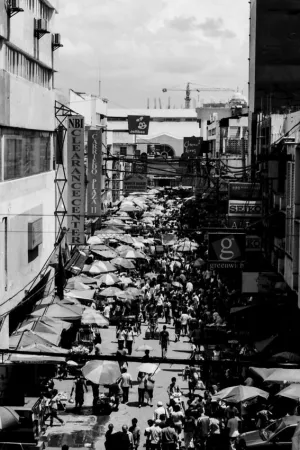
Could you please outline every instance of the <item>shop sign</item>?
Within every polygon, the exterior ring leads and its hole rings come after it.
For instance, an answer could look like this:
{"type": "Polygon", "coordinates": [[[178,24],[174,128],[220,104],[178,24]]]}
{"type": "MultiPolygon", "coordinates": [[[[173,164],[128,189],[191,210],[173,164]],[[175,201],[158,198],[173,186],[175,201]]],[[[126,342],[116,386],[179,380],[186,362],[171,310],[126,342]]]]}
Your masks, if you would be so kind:
{"type": "Polygon", "coordinates": [[[262,248],[262,241],[260,236],[254,235],[249,235],[247,236],[246,237],[246,251],[249,252],[260,252],[262,248]]]}
{"type": "Polygon", "coordinates": [[[28,250],[32,250],[34,249],[43,242],[43,218],[39,218],[34,221],[29,223],[28,224],[28,250]]]}
{"type": "Polygon", "coordinates": [[[191,136],[193,137],[184,137],[183,140],[183,146],[184,154],[186,154],[190,157],[196,156],[200,155],[201,149],[201,145],[203,138],[199,137],[191,136]]]}
{"type": "Polygon", "coordinates": [[[232,183],[229,183],[228,188],[228,196],[229,200],[257,200],[261,198],[261,188],[259,183],[249,183],[236,182],[232,183]]]}
{"type": "Polygon", "coordinates": [[[90,216],[95,216],[99,217],[101,214],[101,188],[102,166],[102,132],[98,130],[90,130],[88,133],[88,181],[87,204],[87,214],[90,216]]]}
{"type": "Polygon", "coordinates": [[[228,228],[234,229],[251,228],[251,225],[257,223],[257,218],[252,218],[241,216],[229,216],[228,219],[228,228]]]}
{"type": "Polygon", "coordinates": [[[261,217],[262,215],[262,201],[255,201],[233,200],[229,200],[228,205],[228,215],[231,216],[257,217],[261,217]]]}
{"type": "Polygon", "coordinates": [[[84,116],[69,116],[68,119],[67,142],[67,159],[68,163],[67,168],[67,175],[68,197],[67,202],[68,224],[68,244],[73,245],[84,244],[85,240],[84,229],[85,199],[85,176],[84,153],[84,116]]]}
{"type": "Polygon", "coordinates": [[[125,195],[126,194],[133,192],[146,192],[147,188],[147,178],[145,175],[133,174],[135,175],[130,175],[125,178],[124,181],[124,185],[123,189],[125,195]]]}
{"type": "Polygon", "coordinates": [[[246,237],[245,233],[208,233],[208,260],[211,268],[229,269],[230,268],[242,268],[245,257],[245,243],[246,237]]]}
{"type": "Polygon", "coordinates": [[[150,116],[141,116],[132,115],[128,116],[128,130],[129,134],[148,135],[150,119],[150,116]]]}

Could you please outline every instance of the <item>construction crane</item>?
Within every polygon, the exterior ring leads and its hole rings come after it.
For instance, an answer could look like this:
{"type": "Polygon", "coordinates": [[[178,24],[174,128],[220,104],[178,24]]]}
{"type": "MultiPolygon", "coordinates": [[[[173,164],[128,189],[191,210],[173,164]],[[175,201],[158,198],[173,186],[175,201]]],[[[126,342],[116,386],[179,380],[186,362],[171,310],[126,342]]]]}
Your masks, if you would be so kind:
{"type": "Polygon", "coordinates": [[[234,89],[226,88],[208,88],[206,87],[191,89],[190,85],[194,83],[187,82],[186,89],[178,89],[176,88],[172,89],[163,88],[161,91],[165,93],[171,91],[181,91],[186,93],[185,102],[185,109],[190,109],[191,95],[190,97],[191,92],[197,92],[199,93],[204,91],[209,92],[219,92],[224,91],[231,92],[235,92],[235,90],[234,89]]]}

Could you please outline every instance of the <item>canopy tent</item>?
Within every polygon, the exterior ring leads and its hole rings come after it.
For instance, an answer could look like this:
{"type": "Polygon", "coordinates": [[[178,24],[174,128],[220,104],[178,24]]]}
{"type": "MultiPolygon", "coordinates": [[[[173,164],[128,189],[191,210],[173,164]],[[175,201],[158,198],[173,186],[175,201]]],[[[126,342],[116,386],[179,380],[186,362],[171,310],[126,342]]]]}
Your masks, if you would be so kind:
{"type": "Polygon", "coordinates": [[[109,287],[105,289],[104,290],[99,292],[100,297],[101,296],[108,297],[115,297],[123,292],[122,290],[117,287],[109,287]]]}
{"type": "Polygon", "coordinates": [[[91,245],[103,244],[104,243],[103,239],[99,236],[91,236],[88,240],[87,242],[90,246],[91,245]]]}
{"type": "Polygon", "coordinates": [[[36,343],[31,345],[20,348],[19,349],[23,351],[31,351],[36,353],[40,353],[42,354],[11,354],[9,358],[10,362],[21,363],[55,363],[53,364],[65,362],[66,357],[55,355],[43,355],[42,353],[63,353],[67,354],[68,350],[62,348],[50,346],[36,343]]]}
{"type": "Polygon", "coordinates": [[[115,235],[121,234],[125,234],[125,233],[122,229],[115,227],[111,226],[108,228],[104,228],[100,230],[96,230],[95,233],[95,235],[100,237],[101,238],[107,238],[107,235],[112,235],[117,234],[115,235]]]}
{"type": "MultiPolygon", "coordinates": [[[[18,331],[12,334],[9,338],[9,348],[14,349],[18,349],[21,347],[25,347],[34,344],[43,344],[49,346],[53,346],[53,343],[49,340],[40,334],[34,332],[30,330],[25,330],[20,332],[18,331]]],[[[51,334],[47,334],[45,333],[46,336],[52,336],[51,334]]]]}
{"type": "Polygon", "coordinates": [[[300,400],[300,384],[291,384],[282,390],[278,393],[275,395],[292,399],[298,401],[300,400]]]}
{"type": "Polygon", "coordinates": [[[268,376],[264,381],[267,382],[280,383],[284,382],[293,383],[300,383],[300,369],[295,369],[277,368],[279,369],[275,369],[273,373],[268,376]]]}
{"type": "Polygon", "coordinates": [[[250,386],[246,386],[240,385],[238,386],[234,386],[223,389],[213,396],[213,399],[217,399],[222,400],[229,403],[240,403],[253,398],[260,397],[267,399],[269,395],[269,393],[260,389],[250,386]]]}
{"type": "Polygon", "coordinates": [[[72,290],[66,293],[67,296],[69,297],[73,297],[77,299],[90,300],[92,300],[94,297],[96,290],[94,289],[90,289],[82,291],[78,290],[72,290]]]}
{"type": "Polygon", "coordinates": [[[33,320],[35,321],[28,322],[24,322],[17,330],[17,332],[28,330],[34,331],[36,333],[42,333],[57,334],[57,330],[50,325],[40,320],[33,320]]]}
{"type": "Polygon", "coordinates": [[[262,368],[250,367],[249,369],[255,374],[257,375],[265,381],[269,376],[273,374],[273,372],[277,369],[275,368],[262,368]]]}
{"type": "Polygon", "coordinates": [[[137,251],[133,249],[125,251],[124,252],[120,252],[120,256],[123,258],[128,259],[147,259],[146,255],[143,253],[139,251],[137,251]]]}
{"type": "Polygon", "coordinates": [[[24,329],[24,330],[20,330],[22,329],[20,328],[16,331],[24,331],[26,328],[27,324],[38,322],[40,323],[44,323],[52,328],[59,334],[60,334],[63,329],[67,330],[71,327],[71,323],[66,321],[60,320],[56,318],[52,318],[47,316],[43,316],[38,318],[34,317],[28,317],[21,325],[22,328],[24,325],[24,329]]]}
{"type": "Polygon", "coordinates": [[[116,252],[114,250],[110,249],[108,250],[91,250],[92,252],[96,254],[102,258],[109,260],[114,258],[118,256],[116,252]]]}
{"type": "Polygon", "coordinates": [[[135,266],[133,262],[124,258],[118,257],[111,261],[111,263],[117,267],[120,267],[127,270],[131,270],[135,268],[135,266]]]}
{"type": "Polygon", "coordinates": [[[69,306],[56,304],[52,304],[52,305],[41,308],[35,309],[30,315],[36,317],[47,316],[62,319],[68,321],[74,321],[80,319],[82,312],[83,311],[76,306],[69,306]]]}
{"type": "Polygon", "coordinates": [[[71,290],[73,289],[77,289],[76,286],[77,282],[78,283],[81,285],[83,284],[88,286],[91,285],[96,284],[95,280],[91,277],[89,277],[83,274],[81,274],[81,275],[70,278],[67,283],[66,288],[67,289],[71,290]]]}
{"type": "Polygon", "coordinates": [[[134,242],[134,240],[131,235],[125,235],[123,236],[117,236],[116,238],[117,240],[126,244],[133,244],[134,242]]]}

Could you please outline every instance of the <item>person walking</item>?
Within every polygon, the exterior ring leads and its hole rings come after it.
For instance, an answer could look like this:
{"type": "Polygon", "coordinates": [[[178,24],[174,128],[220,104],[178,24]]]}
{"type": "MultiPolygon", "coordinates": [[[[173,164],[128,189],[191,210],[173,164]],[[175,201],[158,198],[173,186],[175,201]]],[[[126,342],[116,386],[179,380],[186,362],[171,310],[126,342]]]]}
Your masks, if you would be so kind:
{"type": "Polygon", "coordinates": [[[155,382],[153,374],[150,374],[145,381],[146,392],[148,396],[148,402],[149,406],[153,407],[153,395],[155,382]]]}
{"type": "Polygon", "coordinates": [[[139,444],[140,446],[141,431],[137,424],[138,423],[138,419],[134,418],[132,420],[132,425],[129,429],[129,432],[131,432],[133,437],[133,450],[138,450],[139,444]]]}
{"type": "Polygon", "coordinates": [[[230,417],[227,423],[227,427],[229,439],[230,449],[235,450],[236,446],[236,440],[240,433],[239,431],[240,425],[240,419],[236,416],[234,411],[230,411],[229,417],[230,417]]]}
{"type": "Polygon", "coordinates": [[[144,402],[145,390],[145,384],[147,377],[145,373],[140,372],[138,375],[137,381],[138,381],[138,406],[140,409],[142,405],[143,407],[144,402]]]}
{"type": "Polygon", "coordinates": [[[108,429],[105,434],[105,449],[108,450],[113,450],[113,440],[112,436],[114,428],[114,426],[111,422],[108,426],[108,429]]]}
{"type": "Polygon", "coordinates": [[[118,331],[117,334],[118,346],[118,350],[122,350],[124,349],[124,345],[126,336],[126,333],[122,326],[118,331]]]}
{"type": "Polygon", "coordinates": [[[134,333],[132,327],[129,327],[126,334],[126,347],[128,351],[128,355],[131,355],[132,353],[132,348],[134,341],[134,333]]]}
{"type": "Polygon", "coordinates": [[[161,440],[162,446],[162,450],[176,450],[178,441],[178,436],[173,426],[173,424],[171,419],[167,419],[166,423],[166,427],[162,429],[161,440]]]}
{"type": "Polygon", "coordinates": [[[71,399],[74,391],[75,391],[75,409],[77,409],[79,413],[84,403],[84,389],[87,393],[89,391],[88,390],[84,377],[81,375],[76,378],[76,379],[73,384],[70,396],[71,399]]]}
{"type": "Polygon", "coordinates": [[[167,330],[166,324],[165,326],[164,324],[163,329],[160,333],[160,342],[162,354],[162,358],[165,358],[166,356],[167,351],[169,342],[169,333],[167,330]]]}
{"type": "Polygon", "coordinates": [[[50,427],[54,426],[53,425],[53,419],[57,419],[63,426],[65,424],[63,420],[57,415],[58,411],[58,399],[57,395],[58,393],[57,389],[54,389],[52,392],[51,398],[49,402],[49,406],[50,410],[48,414],[45,416],[44,421],[45,423],[49,416],[50,418],[50,427]]]}
{"type": "Polygon", "coordinates": [[[185,449],[189,449],[190,445],[193,440],[195,433],[196,427],[195,418],[191,415],[190,410],[186,410],[185,414],[184,427],[184,435],[185,449]]]}
{"type": "Polygon", "coordinates": [[[176,317],[174,318],[175,336],[175,342],[180,341],[181,329],[181,321],[180,317],[176,317]]]}
{"type": "Polygon", "coordinates": [[[160,420],[156,420],[154,424],[150,429],[150,449],[153,450],[160,450],[160,445],[162,433],[162,430],[159,424],[160,424],[160,420]]]}
{"type": "Polygon", "coordinates": [[[118,447],[117,445],[118,450],[133,450],[134,442],[132,433],[128,430],[128,426],[127,425],[123,425],[122,428],[122,432],[120,433],[118,433],[118,447]]]}
{"type": "Polygon", "coordinates": [[[132,389],[132,379],[131,375],[127,372],[127,368],[123,368],[122,371],[120,386],[121,386],[123,393],[123,404],[128,403],[129,399],[129,390],[130,386],[132,389]]]}
{"type": "Polygon", "coordinates": [[[196,426],[197,440],[200,444],[200,448],[204,450],[206,449],[207,442],[210,430],[210,418],[205,413],[203,409],[201,414],[202,415],[198,418],[196,426]]]}

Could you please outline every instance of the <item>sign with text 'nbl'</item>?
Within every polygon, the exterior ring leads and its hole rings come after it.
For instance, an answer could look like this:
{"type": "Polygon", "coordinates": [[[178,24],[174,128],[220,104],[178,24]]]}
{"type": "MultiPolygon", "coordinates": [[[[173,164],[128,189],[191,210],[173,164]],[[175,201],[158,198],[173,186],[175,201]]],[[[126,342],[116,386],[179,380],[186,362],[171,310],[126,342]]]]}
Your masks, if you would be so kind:
{"type": "Polygon", "coordinates": [[[85,240],[84,229],[85,199],[85,176],[84,153],[84,117],[79,115],[68,117],[67,142],[67,182],[68,194],[67,203],[68,225],[68,244],[73,245],[84,244],[85,240]]]}
{"type": "Polygon", "coordinates": [[[147,178],[145,175],[139,174],[133,174],[135,175],[131,175],[127,176],[124,180],[123,191],[124,194],[128,194],[132,192],[146,192],[147,188],[147,178]]]}
{"type": "Polygon", "coordinates": [[[256,201],[234,200],[229,200],[228,203],[228,215],[231,216],[255,217],[261,217],[262,215],[262,201],[256,201]]]}
{"type": "Polygon", "coordinates": [[[128,116],[128,130],[129,134],[146,135],[148,135],[150,119],[150,116],[136,116],[130,115],[132,116],[128,116]]]}
{"type": "Polygon", "coordinates": [[[208,260],[211,269],[239,269],[243,268],[243,263],[245,259],[245,255],[246,237],[245,233],[208,233],[208,260]]]}
{"type": "Polygon", "coordinates": [[[90,216],[95,216],[99,217],[101,214],[101,187],[102,165],[102,132],[98,130],[90,130],[88,133],[88,181],[87,204],[87,214],[90,216]]]}

